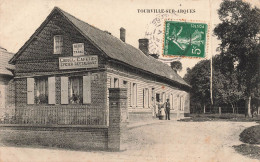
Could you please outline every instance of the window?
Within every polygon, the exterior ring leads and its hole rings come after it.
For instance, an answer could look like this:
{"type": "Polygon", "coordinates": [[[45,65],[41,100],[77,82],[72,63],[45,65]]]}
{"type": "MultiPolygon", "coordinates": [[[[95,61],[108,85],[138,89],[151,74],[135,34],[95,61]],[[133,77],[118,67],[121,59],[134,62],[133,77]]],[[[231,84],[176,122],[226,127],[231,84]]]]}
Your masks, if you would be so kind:
{"type": "Polygon", "coordinates": [[[36,90],[35,101],[36,104],[47,104],[48,102],[48,79],[46,78],[36,78],[35,81],[36,90]]]}
{"type": "Polygon", "coordinates": [[[70,78],[69,79],[69,103],[73,104],[77,104],[82,103],[82,77],[72,77],[70,78]]]}
{"type": "Polygon", "coordinates": [[[62,35],[55,35],[54,38],[54,54],[61,54],[62,53],[63,45],[63,39],[62,35]]]}
{"type": "Polygon", "coordinates": [[[160,102],[160,94],[158,93],[156,93],[156,102],[160,102]]]}
{"type": "Polygon", "coordinates": [[[136,106],[137,106],[137,84],[135,83],[133,83],[133,89],[132,87],[133,91],[132,95],[133,97],[133,104],[131,105],[136,106]]]}
{"type": "Polygon", "coordinates": [[[127,88],[127,84],[128,82],[124,80],[123,83],[123,88],[127,88]]]}
{"type": "Polygon", "coordinates": [[[149,108],[149,92],[148,88],[144,88],[143,91],[143,107],[145,108],[149,108]]]}
{"type": "Polygon", "coordinates": [[[119,88],[119,80],[116,78],[114,78],[114,88],[119,88]]]}

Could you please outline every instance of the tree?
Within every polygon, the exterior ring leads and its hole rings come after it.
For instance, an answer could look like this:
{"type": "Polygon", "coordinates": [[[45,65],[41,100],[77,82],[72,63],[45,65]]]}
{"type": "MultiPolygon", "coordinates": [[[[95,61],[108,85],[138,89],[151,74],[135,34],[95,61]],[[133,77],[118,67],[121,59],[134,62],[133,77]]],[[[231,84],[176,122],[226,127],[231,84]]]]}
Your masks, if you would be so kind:
{"type": "Polygon", "coordinates": [[[178,70],[178,72],[182,70],[182,63],[179,61],[175,61],[171,62],[171,68],[175,71],[177,72],[178,70]]]}
{"type": "Polygon", "coordinates": [[[187,72],[185,76],[184,75],[184,80],[188,82],[191,86],[191,92],[190,96],[191,100],[191,107],[197,107],[197,109],[201,109],[203,107],[205,113],[205,109],[208,104],[209,106],[210,100],[210,61],[208,60],[203,60],[199,62],[191,69],[187,69],[187,72]]]}
{"type": "Polygon", "coordinates": [[[260,92],[256,90],[259,79],[258,70],[258,66],[259,48],[260,50],[259,44],[260,22],[260,11],[257,7],[253,8],[247,3],[240,0],[232,1],[228,0],[224,0],[221,4],[218,12],[221,23],[217,25],[214,30],[214,34],[221,40],[220,48],[221,52],[220,54],[223,60],[225,60],[227,67],[221,70],[232,74],[237,73],[237,79],[240,91],[242,91],[245,97],[246,101],[246,113],[249,117],[251,113],[251,100],[252,96],[259,96],[259,94],[254,94],[260,92]],[[237,66],[234,65],[237,64],[237,66]]]}
{"type": "MultiPolygon", "coordinates": [[[[214,77],[213,84],[213,88],[215,104],[218,106],[225,105],[231,106],[234,114],[238,100],[239,102],[244,97],[242,92],[239,88],[239,85],[237,77],[238,75],[237,71],[232,67],[228,67],[229,63],[229,60],[224,60],[222,56],[220,55],[216,55],[213,59],[213,70],[214,68],[213,75],[213,79],[214,77]],[[228,69],[234,69],[230,71],[228,69]]],[[[240,88],[244,89],[244,86],[240,88]]]]}

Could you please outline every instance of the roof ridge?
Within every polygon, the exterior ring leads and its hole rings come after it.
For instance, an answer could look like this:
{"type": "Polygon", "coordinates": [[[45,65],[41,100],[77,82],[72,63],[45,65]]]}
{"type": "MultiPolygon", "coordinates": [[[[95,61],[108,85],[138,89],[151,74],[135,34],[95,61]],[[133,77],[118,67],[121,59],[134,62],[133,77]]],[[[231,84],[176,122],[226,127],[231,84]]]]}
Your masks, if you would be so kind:
{"type": "Polygon", "coordinates": [[[72,15],[69,13],[58,7],[54,7],[54,8],[59,10],[63,13],[67,14],[77,20],[82,22],[83,23],[84,23],[90,26],[91,27],[103,32],[107,34],[105,31],[98,28],[82,20],[78,18],[73,15],[72,15]]]}

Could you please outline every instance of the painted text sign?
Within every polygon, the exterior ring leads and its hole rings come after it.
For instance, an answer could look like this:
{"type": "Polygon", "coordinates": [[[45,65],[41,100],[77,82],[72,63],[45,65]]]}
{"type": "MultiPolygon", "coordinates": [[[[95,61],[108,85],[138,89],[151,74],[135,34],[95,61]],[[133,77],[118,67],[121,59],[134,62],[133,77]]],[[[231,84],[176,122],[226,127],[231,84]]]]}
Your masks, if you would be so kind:
{"type": "Polygon", "coordinates": [[[74,57],[59,57],[59,69],[70,69],[87,68],[94,68],[98,67],[98,56],[78,56],[74,57]]]}
{"type": "Polygon", "coordinates": [[[206,42],[207,28],[207,24],[199,23],[180,22],[172,21],[166,21],[165,24],[165,30],[164,45],[163,54],[167,56],[178,56],[199,57],[205,57],[206,51],[206,42]]]}
{"type": "Polygon", "coordinates": [[[77,43],[73,44],[73,56],[80,56],[84,55],[84,43],[77,43]]]}

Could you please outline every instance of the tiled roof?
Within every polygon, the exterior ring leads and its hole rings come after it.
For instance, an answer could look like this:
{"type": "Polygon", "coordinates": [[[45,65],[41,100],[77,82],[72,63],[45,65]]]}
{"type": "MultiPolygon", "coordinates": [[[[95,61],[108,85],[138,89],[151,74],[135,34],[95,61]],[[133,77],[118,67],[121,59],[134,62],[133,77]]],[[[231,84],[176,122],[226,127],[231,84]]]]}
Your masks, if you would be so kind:
{"type": "Polygon", "coordinates": [[[8,69],[14,69],[14,65],[9,64],[8,61],[12,58],[14,54],[9,52],[5,49],[1,47],[0,48],[0,61],[1,59],[0,68],[0,74],[9,75],[13,75],[11,71],[8,69]]]}
{"type": "Polygon", "coordinates": [[[106,54],[111,58],[117,60],[121,61],[125,63],[143,70],[157,75],[165,77],[169,79],[187,86],[189,86],[176,72],[171,69],[171,67],[161,62],[150,56],[146,56],[142,51],[124,42],[110,34],[106,32],[96,28],[90,25],[89,24],[78,19],[66,12],[58,8],[57,9],[65,16],[83,33],[85,37],[87,37],[94,43],[106,54]]]}
{"type": "MultiPolygon", "coordinates": [[[[171,67],[161,62],[150,56],[146,56],[142,51],[126,43],[115,37],[107,32],[101,30],[87,23],[80,20],[66,12],[57,7],[56,6],[48,17],[55,11],[57,11],[63,15],[69,22],[71,22],[74,27],[77,28],[80,33],[87,39],[91,42],[100,50],[109,57],[113,59],[127,64],[134,67],[145,71],[168,79],[174,82],[176,82],[182,85],[190,87],[176,72],[171,69],[171,67]]],[[[26,43],[10,61],[10,62],[14,62],[21,52],[30,41],[27,41],[26,43]]],[[[32,39],[33,35],[31,38],[32,39]]]]}

